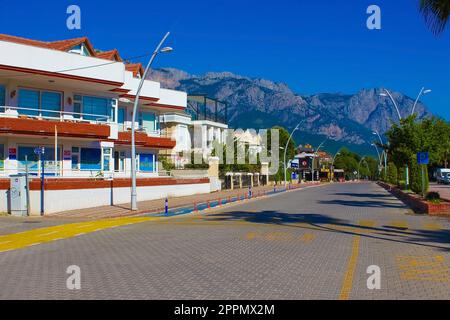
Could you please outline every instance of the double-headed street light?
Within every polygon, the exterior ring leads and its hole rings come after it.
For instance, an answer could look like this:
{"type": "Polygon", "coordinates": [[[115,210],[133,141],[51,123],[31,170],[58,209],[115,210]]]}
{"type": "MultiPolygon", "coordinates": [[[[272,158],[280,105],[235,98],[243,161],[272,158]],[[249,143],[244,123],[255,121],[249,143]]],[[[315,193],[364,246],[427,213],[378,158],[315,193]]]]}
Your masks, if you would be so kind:
{"type": "MultiPolygon", "coordinates": [[[[315,154],[319,154],[318,153],[320,149],[323,145],[328,139],[328,137],[320,143],[317,149],[314,153],[314,156],[312,162],[312,182],[316,181],[315,180],[314,175],[314,166],[315,154]]],[[[319,158],[320,160],[320,155],[319,158]]]]}
{"type": "MultiPolygon", "coordinates": [[[[413,115],[417,104],[419,100],[419,99],[422,95],[430,93],[433,90],[429,89],[425,89],[425,87],[422,87],[414,103],[411,111],[411,115],[413,115]]],[[[380,93],[380,96],[389,96],[394,105],[395,109],[396,108],[399,119],[400,120],[402,120],[401,114],[400,114],[397,103],[396,102],[389,91],[386,89],[384,89],[385,93],[380,93]]],[[[409,182],[409,169],[407,163],[406,165],[406,170],[405,172],[406,176],[406,180],[405,187],[408,188],[409,182]]]]}
{"type": "Polygon", "coordinates": [[[157,54],[162,53],[168,53],[174,50],[170,47],[161,48],[163,44],[167,38],[170,34],[170,32],[167,32],[158,45],[152,55],[147,65],[143,75],[139,83],[136,93],[132,115],[131,141],[131,178],[132,182],[131,195],[131,210],[138,210],[137,203],[136,173],[136,157],[135,134],[135,126],[136,116],[139,100],[140,93],[143,85],[152,63],[157,55],[157,54]]]}
{"type": "Polygon", "coordinates": [[[372,143],[371,146],[373,146],[376,150],[378,156],[379,164],[379,168],[378,170],[380,174],[381,171],[382,161],[380,153],[377,146],[375,145],[377,144],[372,143]]]}
{"type": "Polygon", "coordinates": [[[402,116],[401,115],[397,104],[391,93],[386,89],[383,90],[385,91],[384,93],[380,93],[380,96],[385,97],[387,97],[388,96],[391,100],[397,112],[399,120],[402,120],[402,116]]]}
{"type": "Polygon", "coordinates": [[[430,93],[433,90],[429,89],[425,89],[425,87],[422,87],[415,101],[412,109],[411,114],[412,115],[414,114],[415,108],[418,102],[420,97],[423,95],[430,93]]]}
{"type": "Polygon", "coordinates": [[[298,129],[303,122],[303,120],[302,119],[292,131],[286,144],[284,148],[284,184],[286,187],[287,183],[287,170],[286,157],[288,146],[289,143],[292,138],[293,135],[298,129]]]}
{"type": "Polygon", "coordinates": [[[343,147],[339,148],[335,155],[334,156],[332,160],[331,168],[332,172],[332,180],[334,177],[334,163],[337,157],[337,156],[341,154],[340,151],[342,148],[343,147]]]}
{"type": "MultiPolygon", "coordinates": [[[[386,149],[385,151],[383,147],[383,151],[382,156],[384,155],[384,164],[385,178],[387,175],[387,154],[386,149]]],[[[384,145],[383,141],[379,132],[375,130],[373,133],[375,135],[377,135],[380,141],[381,145],[384,145]]],[[[380,161],[381,163],[381,158],[380,161]]]]}

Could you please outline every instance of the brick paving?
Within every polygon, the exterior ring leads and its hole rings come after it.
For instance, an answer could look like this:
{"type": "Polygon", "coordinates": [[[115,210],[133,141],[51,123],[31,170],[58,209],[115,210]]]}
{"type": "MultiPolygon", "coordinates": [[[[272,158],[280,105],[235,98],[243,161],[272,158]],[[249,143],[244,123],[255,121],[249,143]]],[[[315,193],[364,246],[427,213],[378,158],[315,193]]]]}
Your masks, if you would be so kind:
{"type": "Polygon", "coordinates": [[[0,299],[291,299],[339,299],[345,276],[348,272],[355,238],[361,239],[355,258],[355,269],[350,282],[349,299],[450,299],[450,219],[414,214],[385,190],[372,183],[348,183],[326,185],[301,190],[297,190],[212,210],[207,213],[191,214],[100,231],[73,238],[56,241],[23,249],[0,253],[0,299]],[[66,285],[66,267],[77,264],[81,269],[81,290],[67,290],[66,285]],[[368,290],[366,283],[368,275],[366,271],[369,265],[378,265],[381,269],[381,290],[368,290]]]}

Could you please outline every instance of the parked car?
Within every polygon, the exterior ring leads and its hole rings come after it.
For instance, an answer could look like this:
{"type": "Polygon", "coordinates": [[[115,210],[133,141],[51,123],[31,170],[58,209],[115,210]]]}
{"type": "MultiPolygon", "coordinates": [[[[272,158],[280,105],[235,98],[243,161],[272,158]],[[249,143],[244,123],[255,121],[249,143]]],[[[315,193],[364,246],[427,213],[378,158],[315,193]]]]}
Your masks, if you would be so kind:
{"type": "Polygon", "coordinates": [[[437,168],[436,175],[437,183],[440,184],[450,184],[450,169],[440,168],[438,170],[437,168]]]}

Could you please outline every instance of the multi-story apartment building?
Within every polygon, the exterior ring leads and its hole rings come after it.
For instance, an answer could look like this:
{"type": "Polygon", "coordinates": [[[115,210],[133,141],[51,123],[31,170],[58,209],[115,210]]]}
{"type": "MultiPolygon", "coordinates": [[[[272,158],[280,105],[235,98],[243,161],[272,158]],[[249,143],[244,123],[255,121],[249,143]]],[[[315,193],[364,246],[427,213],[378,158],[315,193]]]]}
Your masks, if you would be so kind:
{"type": "MultiPolygon", "coordinates": [[[[12,174],[23,172],[27,166],[31,175],[39,175],[41,167],[35,149],[39,147],[45,147],[42,157],[49,184],[53,183],[55,189],[69,189],[68,183],[75,189],[88,188],[85,178],[100,177],[111,177],[115,179],[124,179],[123,185],[128,186],[131,166],[131,117],[136,90],[144,71],[140,64],[125,63],[117,50],[105,51],[95,50],[88,38],[79,38],[60,41],[46,42],[0,34],[0,176],[5,178],[12,174]]],[[[187,182],[158,178],[158,153],[162,150],[171,150],[177,143],[161,131],[159,119],[162,114],[182,111],[186,108],[187,96],[184,92],[163,89],[158,82],[145,80],[141,93],[136,127],[137,163],[138,186],[149,186],[168,185],[187,182]]],[[[155,194],[141,197],[141,200],[155,198],[155,194]]],[[[105,204],[92,201],[88,205],[105,204]]],[[[4,178],[3,189],[9,183],[4,178]]],[[[190,181],[194,183],[206,183],[202,181],[190,181]]],[[[168,194],[159,192],[158,197],[168,194]]],[[[124,196],[122,203],[129,200],[124,196]]],[[[194,189],[192,193],[201,191],[194,189]]]]}

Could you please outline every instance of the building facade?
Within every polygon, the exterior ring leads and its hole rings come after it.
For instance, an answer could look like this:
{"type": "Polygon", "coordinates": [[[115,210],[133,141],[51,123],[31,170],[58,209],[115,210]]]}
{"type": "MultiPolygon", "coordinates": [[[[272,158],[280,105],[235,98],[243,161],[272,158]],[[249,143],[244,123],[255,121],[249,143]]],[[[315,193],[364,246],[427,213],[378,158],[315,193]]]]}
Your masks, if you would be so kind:
{"type": "MultiPolygon", "coordinates": [[[[131,140],[132,110],[137,88],[144,71],[140,64],[130,64],[123,61],[117,50],[103,51],[95,50],[88,38],[79,38],[60,41],[46,42],[0,34],[0,178],[27,171],[32,175],[39,176],[43,167],[46,177],[59,180],[95,178],[129,179],[131,170],[131,140]],[[43,155],[38,155],[36,150],[44,147],[43,155]]],[[[162,114],[185,111],[187,103],[187,93],[161,88],[158,82],[145,80],[141,92],[136,123],[137,177],[143,179],[158,178],[158,155],[161,150],[170,150],[176,146],[176,141],[161,128],[160,121],[162,114]]],[[[178,181],[167,181],[163,184],[176,184],[178,181]]],[[[147,182],[146,187],[155,182],[147,182]]]]}

